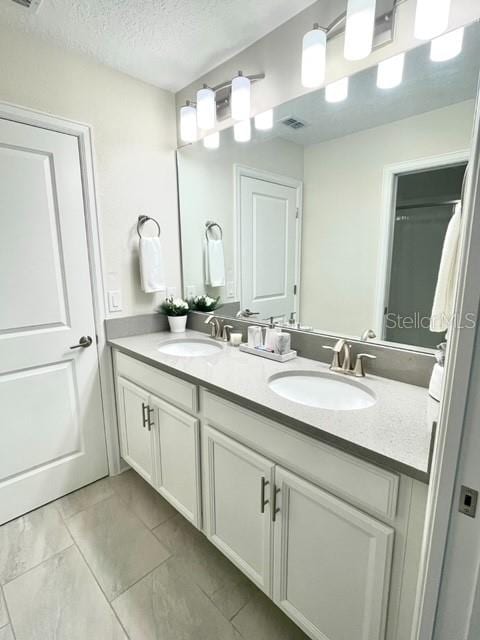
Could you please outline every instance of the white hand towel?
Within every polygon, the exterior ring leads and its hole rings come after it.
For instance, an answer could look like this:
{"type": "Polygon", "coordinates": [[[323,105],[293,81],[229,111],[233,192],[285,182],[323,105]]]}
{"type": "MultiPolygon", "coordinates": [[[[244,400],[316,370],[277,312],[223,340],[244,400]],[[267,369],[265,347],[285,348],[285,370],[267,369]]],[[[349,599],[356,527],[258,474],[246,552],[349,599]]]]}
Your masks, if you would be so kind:
{"type": "Polygon", "coordinates": [[[141,286],[144,292],[149,293],[157,292],[166,289],[164,274],[162,252],[160,238],[156,237],[142,237],[139,241],[139,255],[141,282],[141,286]]]}
{"type": "Polygon", "coordinates": [[[461,203],[456,205],[455,212],[449,223],[445,237],[442,253],[436,289],[434,299],[430,322],[430,331],[435,332],[442,332],[448,329],[453,316],[455,299],[456,287],[459,266],[459,262],[461,231],[461,203]]]}
{"type": "Polygon", "coordinates": [[[205,284],[214,287],[225,286],[225,266],[223,240],[219,239],[208,239],[205,243],[205,284]]]}

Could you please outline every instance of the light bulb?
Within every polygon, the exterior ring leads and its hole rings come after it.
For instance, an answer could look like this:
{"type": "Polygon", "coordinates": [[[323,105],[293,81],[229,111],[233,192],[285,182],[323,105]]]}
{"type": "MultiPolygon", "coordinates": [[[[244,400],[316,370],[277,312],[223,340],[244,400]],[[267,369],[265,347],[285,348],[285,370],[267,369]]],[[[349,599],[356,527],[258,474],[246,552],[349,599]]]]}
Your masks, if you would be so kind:
{"type": "Polygon", "coordinates": [[[185,106],[180,109],[180,136],[183,142],[195,142],[197,139],[197,126],[196,111],[195,107],[191,105],[189,101],[187,101],[185,106]]]}
{"type": "Polygon", "coordinates": [[[377,75],[377,87],[383,89],[388,89],[396,87],[402,82],[405,56],[405,54],[401,53],[379,63],[377,75]]]}
{"type": "Polygon", "coordinates": [[[366,58],[372,52],[375,23],[375,14],[376,0],[348,0],[345,30],[344,55],[347,60],[358,60],[366,58]]]}
{"type": "Polygon", "coordinates": [[[348,91],[349,81],[348,76],[335,82],[331,83],[326,86],[325,93],[325,97],[326,101],[331,103],[340,102],[346,99],[348,95],[348,91]]]}
{"type": "Polygon", "coordinates": [[[218,149],[220,144],[220,135],[218,131],[204,137],[203,140],[203,144],[205,148],[210,149],[218,149]]]}
{"type": "Polygon", "coordinates": [[[327,34],[325,30],[320,29],[316,23],[313,29],[305,34],[303,38],[302,51],[302,60],[301,81],[303,86],[307,88],[313,88],[322,85],[325,79],[327,34]]]}
{"type": "Polygon", "coordinates": [[[197,92],[197,122],[198,128],[206,130],[212,129],[215,127],[216,113],[215,92],[204,84],[204,87],[197,92]]]}
{"type": "Polygon", "coordinates": [[[458,29],[440,36],[432,40],[431,44],[430,57],[431,61],[440,62],[445,61],[453,58],[460,54],[462,50],[464,33],[464,27],[458,29]]]}
{"type": "Polygon", "coordinates": [[[268,130],[273,128],[273,109],[270,109],[255,116],[254,123],[255,121],[255,128],[258,130],[268,130]]]}
{"type": "Polygon", "coordinates": [[[234,125],[234,138],[236,142],[246,142],[250,141],[251,135],[251,124],[250,119],[238,122],[234,125]]]}
{"type": "Polygon", "coordinates": [[[415,20],[414,34],[417,39],[424,40],[429,40],[441,34],[446,30],[448,26],[450,6],[450,0],[417,0],[415,20]]]}
{"type": "Polygon", "coordinates": [[[231,114],[233,119],[242,121],[247,119],[250,117],[251,103],[251,81],[240,72],[232,81],[231,108],[231,114]]]}

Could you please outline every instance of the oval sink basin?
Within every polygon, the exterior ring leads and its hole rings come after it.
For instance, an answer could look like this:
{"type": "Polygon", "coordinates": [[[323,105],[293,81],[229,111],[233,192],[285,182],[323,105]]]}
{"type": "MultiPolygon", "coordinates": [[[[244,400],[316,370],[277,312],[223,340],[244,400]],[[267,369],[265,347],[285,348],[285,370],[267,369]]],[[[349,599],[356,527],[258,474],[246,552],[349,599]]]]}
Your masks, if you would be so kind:
{"type": "Polygon", "coordinates": [[[222,350],[222,346],[217,343],[211,341],[199,339],[179,339],[177,340],[171,340],[161,345],[158,349],[159,352],[168,355],[174,356],[195,357],[212,355],[218,353],[222,350]]]}
{"type": "Polygon", "coordinates": [[[365,386],[349,379],[344,380],[327,373],[304,371],[295,371],[276,374],[269,379],[269,387],[278,395],[297,403],[312,407],[333,410],[356,410],[373,406],[376,402],[375,394],[365,386]]]}

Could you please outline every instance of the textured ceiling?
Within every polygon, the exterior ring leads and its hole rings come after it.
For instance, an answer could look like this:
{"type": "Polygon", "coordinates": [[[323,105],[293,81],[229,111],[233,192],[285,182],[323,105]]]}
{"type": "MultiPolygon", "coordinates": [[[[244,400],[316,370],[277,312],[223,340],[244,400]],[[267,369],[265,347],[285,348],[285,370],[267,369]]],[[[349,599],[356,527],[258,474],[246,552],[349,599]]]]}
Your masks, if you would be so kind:
{"type": "Polygon", "coordinates": [[[313,3],[313,0],[76,0],[43,0],[38,13],[33,13],[8,0],[0,0],[0,23],[43,37],[56,44],[94,57],[97,61],[160,87],[176,91],[193,81],[201,75],[237,53],[313,3]]]}

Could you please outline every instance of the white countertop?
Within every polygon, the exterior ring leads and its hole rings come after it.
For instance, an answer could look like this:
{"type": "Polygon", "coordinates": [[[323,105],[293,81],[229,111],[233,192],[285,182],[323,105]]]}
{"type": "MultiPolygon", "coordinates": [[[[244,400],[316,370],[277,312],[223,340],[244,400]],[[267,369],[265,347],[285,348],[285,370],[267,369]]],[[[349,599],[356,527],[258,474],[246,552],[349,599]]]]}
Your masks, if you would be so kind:
{"type": "MultiPolygon", "coordinates": [[[[327,364],[301,357],[285,363],[280,363],[246,353],[228,344],[218,342],[223,348],[213,355],[197,357],[178,357],[160,353],[157,348],[164,342],[174,339],[200,338],[210,340],[206,334],[188,330],[184,334],[154,333],[110,340],[111,346],[169,372],[174,373],[227,396],[231,395],[233,401],[244,400],[260,411],[265,410],[265,415],[280,420],[284,417],[286,425],[301,429],[310,435],[354,454],[381,463],[424,481],[428,480],[432,425],[438,404],[429,397],[426,389],[392,380],[369,375],[361,379],[361,384],[369,387],[377,397],[376,405],[366,408],[346,411],[321,409],[302,405],[279,396],[268,387],[268,380],[275,372],[300,371],[330,372],[327,364]]],[[[343,379],[345,374],[332,374],[343,379]]]]}

